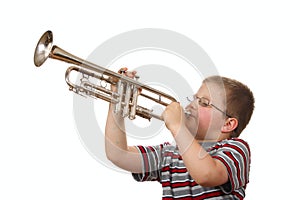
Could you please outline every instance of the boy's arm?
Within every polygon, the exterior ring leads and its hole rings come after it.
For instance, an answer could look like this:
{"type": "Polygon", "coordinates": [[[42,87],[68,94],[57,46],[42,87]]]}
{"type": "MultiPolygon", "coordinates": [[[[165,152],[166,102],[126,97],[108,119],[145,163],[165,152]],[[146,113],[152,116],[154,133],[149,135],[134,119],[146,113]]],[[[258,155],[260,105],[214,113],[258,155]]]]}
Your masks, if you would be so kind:
{"type": "Polygon", "coordinates": [[[209,187],[219,186],[225,184],[228,180],[228,173],[226,168],[224,164],[220,161],[211,157],[201,145],[195,140],[190,132],[186,129],[181,129],[176,136],[176,141],[183,160],[189,172],[195,181],[202,186],[209,187]]]}
{"type": "MultiPolygon", "coordinates": [[[[112,103],[110,103],[107,118],[105,130],[105,149],[107,158],[113,163],[117,166],[125,170],[136,173],[142,173],[142,167],[140,155],[136,147],[130,146],[127,145],[127,139],[125,130],[125,126],[123,117],[119,114],[114,113],[114,107],[112,103]]],[[[115,89],[113,86],[112,88],[113,92],[115,89]]],[[[130,73],[128,76],[130,77],[130,73]]]]}
{"type": "Polygon", "coordinates": [[[187,169],[192,177],[199,185],[208,187],[219,186],[227,182],[228,180],[228,175],[227,170],[223,163],[220,161],[211,157],[201,145],[197,142],[193,136],[189,131],[184,124],[183,116],[183,112],[181,106],[177,103],[172,103],[165,111],[163,114],[163,117],[167,127],[172,133],[178,147],[183,160],[187,169]]]}

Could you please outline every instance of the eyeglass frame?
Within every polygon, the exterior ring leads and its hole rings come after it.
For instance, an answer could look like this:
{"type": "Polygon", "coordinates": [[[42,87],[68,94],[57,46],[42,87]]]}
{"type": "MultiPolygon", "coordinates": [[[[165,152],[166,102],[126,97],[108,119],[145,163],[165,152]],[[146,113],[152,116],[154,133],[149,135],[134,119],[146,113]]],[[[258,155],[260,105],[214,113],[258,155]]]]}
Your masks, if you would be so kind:
{"type": "Polygon", "coordinates": [[[229,118],[232,118],[232,116],[231,116],[221,109],[213,104],[211,102],[208,98],[204,97],[199,97],[195,95],[192,95],[193,100],[189,99],[191,98],[188,98],[192,96],[187,96],[186,99],[190,102],[194,102],[192,101],[198,100],[198,105],[204,107],[209,107],[209,106],[214,108],[222,113],[229,118]],[[201,102],[203,98],[204,99],[208,102],[207,103],[203,102],[201,102]]]}

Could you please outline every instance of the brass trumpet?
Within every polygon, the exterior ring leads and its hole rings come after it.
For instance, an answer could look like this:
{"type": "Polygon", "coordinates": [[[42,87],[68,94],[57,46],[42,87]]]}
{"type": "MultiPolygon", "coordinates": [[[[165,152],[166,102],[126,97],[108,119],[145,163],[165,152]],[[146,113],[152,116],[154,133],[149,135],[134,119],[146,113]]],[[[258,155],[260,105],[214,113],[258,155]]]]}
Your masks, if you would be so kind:
{"type": "Polygon", "coordinates": [[[139,95],[142,96],[161,105],[166,106],[177,100],[169,95],[141,83],[137,81],[139,77],[129,78],[122,73],[120,74],[107,69],[73,55],[53,44],[53,35],[51,31],[46,31],[41,37],[37,44],[34,54],[34,63],[36,67],[40,67],[48,58],[52,58],[76,65],[70,67],[66,70],[65,77],[66,82],[69,86],[69,90],[81,95],[92,97],[110,102],[114,104],[114,113],[121,113],[123,117],[128,117],[132,120],[135,119],[136,115],[149,120],[153,117],[157,119],[162,120],[161,116],[153,113],[153,110],[137,105],[139,95]],[[93,83],[87,79],[91,77],[97,80],[105,82],[109,84],[116,85],[117,91],[113,92],[104,86],[93,83]],[[81,73],[85,78],[80,79],[80,84],[75,84],[70,81],[70,74],[74,71],[81,73]]]}

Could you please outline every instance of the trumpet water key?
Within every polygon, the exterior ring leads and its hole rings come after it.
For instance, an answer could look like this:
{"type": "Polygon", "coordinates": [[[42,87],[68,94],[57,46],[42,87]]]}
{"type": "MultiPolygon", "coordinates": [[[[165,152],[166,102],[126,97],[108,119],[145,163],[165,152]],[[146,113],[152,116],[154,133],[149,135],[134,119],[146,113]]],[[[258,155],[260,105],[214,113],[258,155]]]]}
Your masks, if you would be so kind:
{"type": "MultiPolygon", "coordinates": [[[[123,117],[127,117],[132,120],[135,119],[136,115],[149,120],[153,117],[162,121],[161,115],[154,114],[152,109],[147,108],[143,106],[138,105],[138,97],[140,96],[164,106],[176,101],[174,97],[146,85],[145,85],[138,81],[138,75],[131,79],[123,74],[125,73],[117,73],[105,68],[73,55],[53,44],[53,35],[51,31],[46,31],[41,37],[37,44],[34,54],[34,63],[36,67],[40,67],[48,58],[56,59],[62,61],[75,65],[76,66],[71,66],[66,70],[65,77],[66,82],[68,85],[70,90],[78,94],[104,100],[113,103],[115,107],[114,111],[117,113],[121,113],[123,117]],[[80,79],[80,83],[72,83],[70,79],[70,75],[73,71],[81,74],[83,78],[80,79]],[[96,84],[89,80],[90,77],[104,83],[106,84],[96,84]],[[109,85],[115,85],[117,89],[115,93],[106,87],[111,86],[109,85]]],[[[187,111],[185,111],[186,114],[191,114],[187,111]]]]}

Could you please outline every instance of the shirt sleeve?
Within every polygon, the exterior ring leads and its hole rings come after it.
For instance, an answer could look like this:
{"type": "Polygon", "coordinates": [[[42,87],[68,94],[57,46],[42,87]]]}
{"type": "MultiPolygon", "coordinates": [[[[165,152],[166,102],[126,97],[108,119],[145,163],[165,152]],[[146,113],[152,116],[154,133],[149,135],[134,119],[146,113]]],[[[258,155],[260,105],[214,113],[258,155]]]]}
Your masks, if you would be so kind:
{"type": "Polygon", "coordinates": [[[226,193],[231,193],[232,191],[242,187],[246,187],[246,185],[249,181],[250,159],[250,150],[248,145],[245,141],[236,138],[236,139],[227,140],[216,145],[212,153],[212,157],[219,160],[224,164],[226,168],[228,173],[229,181],[220,187],[226,193]]]}
{"type": "Polygon", "coordinates": [[[162,143],[161,145],[153,146],[136,146],[140,154],[142,162],[142,169],[143,169],[142,173],[132,173],[133,178],[137,181],[159,181],[160,179],[160,173],[162,158],[161,153],[164,145],[162,143]]]}

